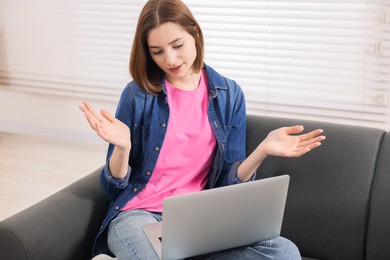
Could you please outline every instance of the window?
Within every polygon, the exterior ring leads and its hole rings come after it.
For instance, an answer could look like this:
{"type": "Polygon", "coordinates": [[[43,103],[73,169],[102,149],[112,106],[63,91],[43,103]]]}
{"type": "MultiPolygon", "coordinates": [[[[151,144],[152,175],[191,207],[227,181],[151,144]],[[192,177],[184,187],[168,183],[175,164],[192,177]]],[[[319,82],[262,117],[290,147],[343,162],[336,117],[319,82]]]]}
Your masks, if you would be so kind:
{"type": "MultiPolygon", "coordinates": [[[[346,0],[330,1],[310,0],[298,1],[290,0],[278,1],[186,0],[185,2],[193,12],[204,32],[206,45],[205,62],[239,83],[246,95],[248,113],[322,120],[379,127],[390,130],[390,0],[346,0]]],[[[0,82],[16,90],[117,101],[124,86],[130,80],[127,65],[138,14],[145,1],[104,0],[62,1],[57,0],[17,1],[6,0],[1,7],[0,76],[0,82]]]]}

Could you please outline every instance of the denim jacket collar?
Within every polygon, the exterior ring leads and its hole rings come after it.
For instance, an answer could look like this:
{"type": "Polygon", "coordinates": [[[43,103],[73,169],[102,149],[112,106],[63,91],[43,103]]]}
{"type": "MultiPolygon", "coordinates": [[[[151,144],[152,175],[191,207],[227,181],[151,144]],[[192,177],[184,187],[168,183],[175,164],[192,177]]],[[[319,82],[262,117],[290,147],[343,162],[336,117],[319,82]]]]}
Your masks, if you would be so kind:
{"type": "MultiPolygon", "coordinates": [[[[226,90],[227,86],[225,82],[223,77],[216,77],[216,75],[219,75],[215,70],[210,67],[205,63],[204,66],[208,79],[209,96],[214,99],[218,94],[218,89],[222,89],[226,90]]],[[[167,95],[165,81],[165,77],[163,77],[162,84],[163,89],[161,93],[165,96],[165,100],[167,95]]]]}

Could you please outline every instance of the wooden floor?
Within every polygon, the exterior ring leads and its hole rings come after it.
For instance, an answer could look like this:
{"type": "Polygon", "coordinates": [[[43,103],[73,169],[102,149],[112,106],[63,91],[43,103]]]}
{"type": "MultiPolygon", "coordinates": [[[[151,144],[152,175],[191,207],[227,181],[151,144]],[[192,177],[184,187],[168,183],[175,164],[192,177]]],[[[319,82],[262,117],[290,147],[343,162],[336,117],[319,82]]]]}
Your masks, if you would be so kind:
{"type": "Polygon", "coordinates": [[[84,142],[42,137],[20,135],[0,132],[0,221],[32,205],[90,173],[104,163],[107,145],[103,141],[99,143],[84,142]]]}

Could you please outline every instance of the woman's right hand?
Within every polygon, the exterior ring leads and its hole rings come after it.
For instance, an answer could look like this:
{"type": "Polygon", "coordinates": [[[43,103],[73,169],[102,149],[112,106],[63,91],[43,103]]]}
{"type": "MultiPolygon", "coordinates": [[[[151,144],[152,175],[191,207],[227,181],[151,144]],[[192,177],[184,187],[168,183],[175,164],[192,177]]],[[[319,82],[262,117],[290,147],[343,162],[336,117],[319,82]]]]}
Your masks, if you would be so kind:
{"type": "Polygon", "coordinates": [[[84,114],[91,128],[104,140],[114,145],[118,148],[126,150],[131,150],[130,131],[128,126],[122,122],[111,115],[107,110],[103,109],[98,113],[92,108],[88,102],[84,101],[79,107],[84,114]]]}

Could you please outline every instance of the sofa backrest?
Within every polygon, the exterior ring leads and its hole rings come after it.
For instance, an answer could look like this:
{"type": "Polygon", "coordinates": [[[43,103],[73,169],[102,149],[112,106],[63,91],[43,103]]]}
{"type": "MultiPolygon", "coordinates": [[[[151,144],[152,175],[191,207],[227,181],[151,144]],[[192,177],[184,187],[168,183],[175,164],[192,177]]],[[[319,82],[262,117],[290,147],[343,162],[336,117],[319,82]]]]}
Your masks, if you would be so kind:
{"type": "Polygon", "coordinates": [[[368,226],[367,241],[367,260],[390,259],[390,132],[385,135],[383,140],[381,150],[378,161],[377,166],[376,174],[374,179],[370,211],[368,226]]]}
{"type": "Polygon", "coordinates": [[[269,132],[279,127],[300,124],[305,125],[305,132],[320,128],[324,129],[324,133],[327,138],[319,148],[299,158],[290,158],[270,157],[266,159],[257,171],[257,179],[286,174],[291,176],[290,185],[282,231],[282,235],[296,243],[301,252],[302,256],[321,259],[352,259],[357,260],[365,258],[365,249],[371,191],[379,148],[385,131],[377,129],[311,121],[248,115],[247,120],[247,153],[250,154],[269,132]]]}

